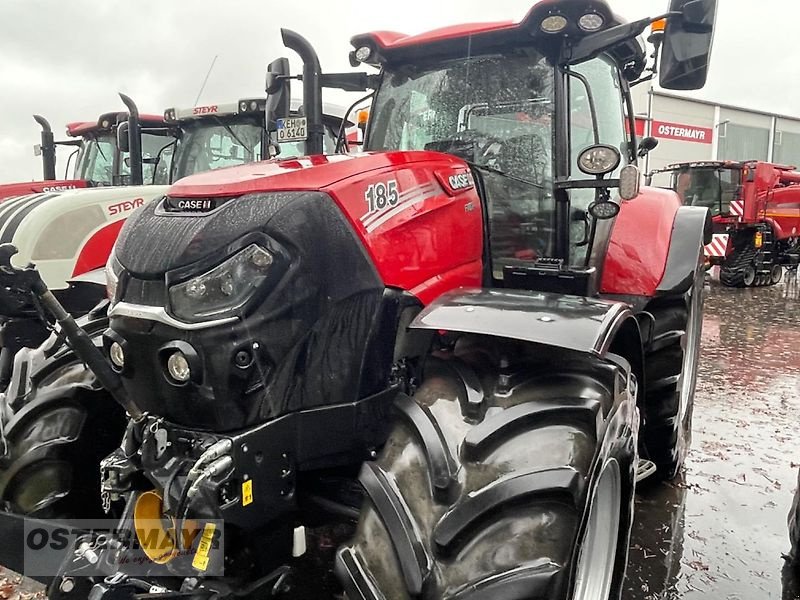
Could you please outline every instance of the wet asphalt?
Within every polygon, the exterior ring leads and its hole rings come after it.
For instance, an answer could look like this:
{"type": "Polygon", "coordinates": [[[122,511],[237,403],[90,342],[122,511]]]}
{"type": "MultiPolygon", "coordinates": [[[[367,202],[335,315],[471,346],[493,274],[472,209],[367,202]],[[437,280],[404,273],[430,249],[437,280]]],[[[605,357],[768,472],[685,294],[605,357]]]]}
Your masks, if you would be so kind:
{"type": "Polygon", "coordinates": [[[728,289],[712,280],[707,287],[701,356],[695,403],[692,446],[683,476],[671,483],[643,485],[638,493],[626,584],[625,600],[733,600],[800,599],[800,588],[781,557],[789,549],[786,518],[796,484],[800,455],[800,288],[795,279],[770,288],[728,289]]]}
{"type": "MultiPolygon", "coordinates": [[[[797,425],[800,412],[800,285],[793,280],[774,287],[741,290],[724,288],[712,280],[707,284],[701,358],[695,404],[692,447],[684,474],[674,482],[644,485],[639,488],[624,600],[764,600],[769,599],[800,600],[800,586],[784,565],[782,554],[788,550],[786,517],[795,487],[800,459],[800,429],[797,425]]],[[[20,586],[9,573],[0,571],[0,599],[41,597],[41,587],[27,582],[20,586]]]]}

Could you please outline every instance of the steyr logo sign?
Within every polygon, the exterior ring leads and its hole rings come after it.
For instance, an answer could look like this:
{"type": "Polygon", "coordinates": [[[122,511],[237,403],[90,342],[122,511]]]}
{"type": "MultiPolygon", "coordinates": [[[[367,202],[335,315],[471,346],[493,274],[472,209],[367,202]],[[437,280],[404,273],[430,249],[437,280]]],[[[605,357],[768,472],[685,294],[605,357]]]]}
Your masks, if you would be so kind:
{"type": "Polygon", "coordinates": [[[654,136],[659,138],[676,140],[707,144],[711,144],[713,140],[713,130],[709,128],[700,127],[689,125],[657,121],[654,120],[652,124],[652,131],[654,136]]]}

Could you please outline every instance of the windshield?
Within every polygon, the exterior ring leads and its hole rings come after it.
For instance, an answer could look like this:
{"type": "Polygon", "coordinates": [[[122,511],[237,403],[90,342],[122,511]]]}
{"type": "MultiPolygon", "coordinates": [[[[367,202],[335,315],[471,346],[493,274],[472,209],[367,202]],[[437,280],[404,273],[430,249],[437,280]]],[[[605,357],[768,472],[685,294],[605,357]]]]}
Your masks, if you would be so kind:
{"type": "Polygon", "coordinates": [[[735,199],[738,193],[741,171],[737,169],[710,167],[684,167],[673,172],[672,179],[672,187],[678,194],[685,205],[707,207],[713,216],[730,214],[730,202],[735,199]]]}
{"type": "MultiPolygon", "coordinates": [[[[160,163],[168,161],[174,164],[173,181],[194,174],[226,167],[236,166],[266,159],[261,149],[265,133],[262,122],[254,120],[225,122],[219,119],[202,119],[183,124],[182,133],[173,154],[168,148],[162,155],[162,160],[159,164],[158,171],[170,172],[160,163]]],[[[280,145],[280,158],[303,156],[303,142],[285,142],[280,145]]],[[[334,153],[335,135],[330,126],[326,126],[324,141],[326,153],[334,153]]]]}
{"type": "MultiPolygon", "coordinates": [[[[169,174],[172,161],[175,140],[172,136],[158,135],[143,133],[142,137],[143,179],[145,183],[151,182],[158,185],[164,185],[169,183],[169,174]]],[[[124,172],[128,173],[130,168],[124,167],[124,172]]]]}
{"type": "Polygon", "coordinates": [[[114,177],[114,161],[117,149],[113,134],[108,134],[85,138],[78,154],[75,170],[75,178],[87,180],[99,185],[112,185],[114,177]]]}
{"type": "Polygon", "coordinates": [[[175,170],[174,179],[179,179],[193,174],[221,168],[240,165],[260,160],[262,156],[263,126],[256,122],[225,123],[219,120],[210,120],[204,119],[187,123],[184,127],[175,151],[174,166],[175,170]]]}
{"type": "Polygon", "coordinates": [[[429,66],[405,66],[395,71],[387,70],[374,102],[365,150],[435,150],[455,154],[470,162],[483,179],[489,206],[493,270],[499,279],[504,268],[517,262],[533,260],[553,254],[555,208],[552,191],[552,124],[554,71],[540,54],[532,52],[481,56],[429,66]]]}

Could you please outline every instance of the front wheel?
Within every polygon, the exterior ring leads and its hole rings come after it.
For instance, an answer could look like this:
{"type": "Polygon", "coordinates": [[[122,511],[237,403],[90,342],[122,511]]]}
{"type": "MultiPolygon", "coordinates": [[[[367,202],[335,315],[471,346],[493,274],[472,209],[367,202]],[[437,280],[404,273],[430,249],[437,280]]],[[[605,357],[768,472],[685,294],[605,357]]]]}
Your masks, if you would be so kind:
{"type": "Polygon", "coordinates": [[[497,340],[461,338],[454,351],[429,359],[422,384],[413,398],[402,396],[397,405],[401,418],[377,461],[364,464],[360,479],[368,495],[354,540],[338,552],[336,570],[350,600],[365,598],[412,599],[571,598],[575,600],[606,600],[620,596],[627,558],[637,457],[638,414],[634,379],[612,362],[539,347],[525,350],[497,340]]]}

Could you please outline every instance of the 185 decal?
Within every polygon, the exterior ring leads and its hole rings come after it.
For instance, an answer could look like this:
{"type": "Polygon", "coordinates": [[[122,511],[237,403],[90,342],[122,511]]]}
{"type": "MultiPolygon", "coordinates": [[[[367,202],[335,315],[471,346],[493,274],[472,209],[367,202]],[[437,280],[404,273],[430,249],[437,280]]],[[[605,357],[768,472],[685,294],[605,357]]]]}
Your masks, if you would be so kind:
{"type": "Polygon", "coordinates": [[[399,194],[397,180],[390,180],[386,182],[379,182],[368,186],[365,192],[365,200],[368,205],[368,213],[379,211],[396,206],[399,201],[399,194]]]}

